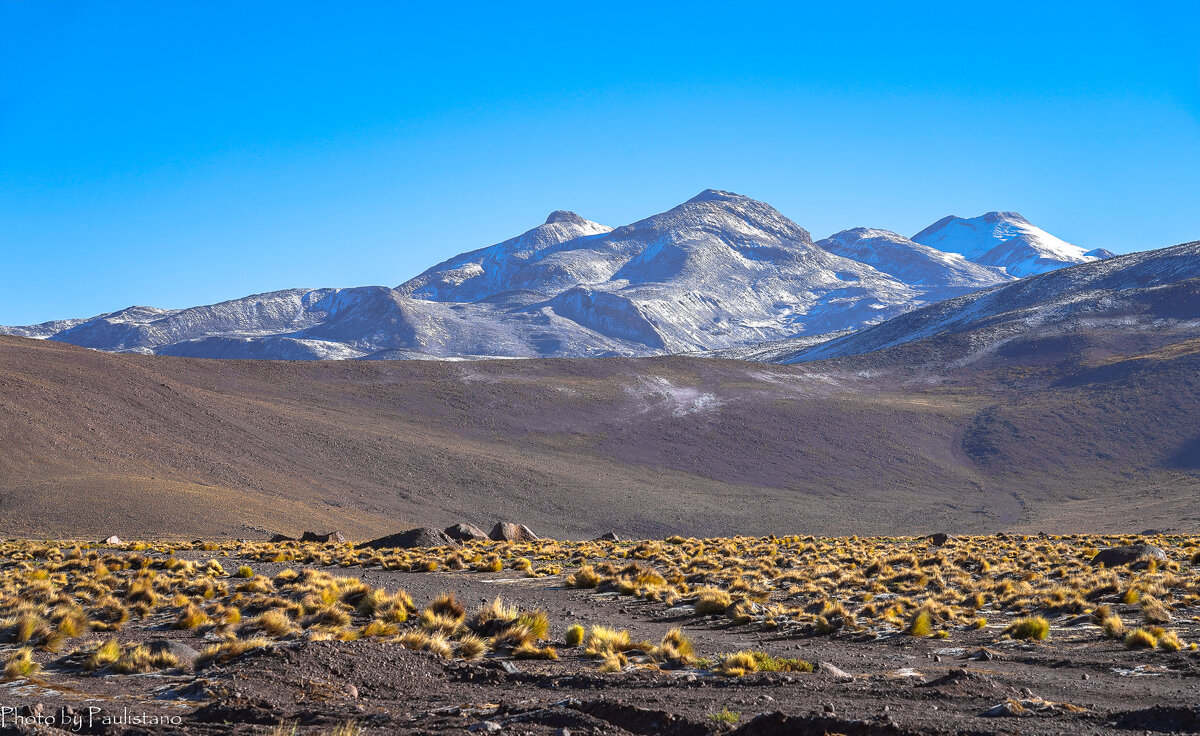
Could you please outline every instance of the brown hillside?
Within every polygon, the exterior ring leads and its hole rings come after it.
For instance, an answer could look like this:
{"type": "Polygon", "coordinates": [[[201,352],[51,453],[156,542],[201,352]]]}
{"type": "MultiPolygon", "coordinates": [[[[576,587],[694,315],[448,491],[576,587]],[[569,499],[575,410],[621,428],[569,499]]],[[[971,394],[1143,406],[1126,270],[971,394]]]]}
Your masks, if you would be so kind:
{"type": "Polygon", "coordinates": [[[0,337],[0,533],[11,535],[246,536],[336,528],[358,539],[425,524],[513,519],[551,536],[583,537],[612,529],[624,535],[908,532],[1195,527],[1200,414],[1199,355],[1193,349],[1164,350],[1134,359],[1108,351],[1094,361],[1086,351],[1050,366],[993,365],[933,378],[892,367],[863,371],[846,362],[789,367],[689,358],[443,362],[296,362],[219,361],[106,354],[49,342],[0,337]]]}

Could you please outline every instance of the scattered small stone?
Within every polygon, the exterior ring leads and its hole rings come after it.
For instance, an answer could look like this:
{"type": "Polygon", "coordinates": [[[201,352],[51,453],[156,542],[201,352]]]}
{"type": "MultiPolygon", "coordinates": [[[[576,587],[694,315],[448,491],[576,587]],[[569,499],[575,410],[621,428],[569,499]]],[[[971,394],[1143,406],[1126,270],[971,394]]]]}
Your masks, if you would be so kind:
{"type": "Polygon", "coordinates": [[[483,721],[473,725],[468,728],[468,731],[476,733],[493,733],[498,732],[502,729],[502,725],[494,721],[483,721]]]}
{"type": "Polygon", "coordinates": [[[508,660],[501,660],[500,665],[501,669],[508,674],[519,674],[523,671],[516,665],[508,660]]]}
{"type": "Polygon", "coordinates": [[[104,540],[104,544],[116,545],[114,544],[119,544],[123,541],[117,536],[113,535],[104,540]]]}
{"type": "Polygon", "coordinates": [[[346,692],[347,696],[351,699],[357,699],[359,695],[359,692],[356,686],[352,684],[348,684],[346,687],[346,692]]]}
{"type": "Polygon", "coordinates": [[[853,679],[853,676],[828,662],[818,662],[818,671],[826,674],[838,680],[848,681],[853,679]]]}

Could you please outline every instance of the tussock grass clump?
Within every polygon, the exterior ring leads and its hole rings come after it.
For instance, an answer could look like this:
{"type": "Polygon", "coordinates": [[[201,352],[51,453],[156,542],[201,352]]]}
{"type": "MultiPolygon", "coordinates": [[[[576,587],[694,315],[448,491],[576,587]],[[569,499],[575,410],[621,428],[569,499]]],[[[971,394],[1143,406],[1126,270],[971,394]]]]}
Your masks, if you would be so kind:
{"type": "Polygon", "coordinates": [[[1158,646],[1158,638],[1150,631],[1143,628],[1139,628],[1129,633],[1124,640],[1125,647],[1129,649],[1152,649],[1158,646]]]}
{"type": "Polygon", "coordinates": [[[428,633],[417,630],[404,632],[396,641],[405,648],[417,651],[428,651],[447,659],[453,657],[453,649],[448,638],[440,633],[428,633]]]}
{"type": "Polygon", "coordinates": [[[178,667],[181,663],[174,655],[166,651],[152,652],[148,646],[139,644],[125,649],[115,663],[112,664],[112,669],[121,674],[141,674],[153,671],[178,667]]]}
{"type": "Polygon", "coordinates": [[[430,606],[429,610],[434,613],[458,620],[464,619],[466,614],[465,608],[458,602],[453,593],[443,593],[434,599],[430,606]]]}
{"type": "Polygon", "coordinates": [[[397,624],[383,621],[376,619],[364,626],[361,633],[363,637],[373,638],[390,637],[399,634],[399,627],[397,624]]]}
{"type": "Polygon", "coordinates": [[[556,651],[552,646],[548,646],[540,648],[535,644],[527,641],[522,643],[513,649],[512,654],[514,658],[521,659],[530,659],[557,660],[558,656],[556,651]]]}
{"type": "Polygon", "coordinates": [[[1158,646],[1161,650],[1169,652],[1176,652],[1183,648],[1185,645],[1174,631],[1167,631],[1158,637],[1158,646]]]}
{"type": "Polygon", "coordinates": [[[213,645],[202,651],[196,661],[196,668],[200,669],[213,664],[219,664],[227,662],[251,650],[269,647],[273,645],[271,640],[260,637],[245,639],[236,639],[213,645]]]}
{"type": "Polygon", "coordinates": [[[497,597],[488,603],[483,604],[474,614],[471,625],[476,631],[486,634],[496,631],[517,619],[520,614],[519,610],[504,603],[501,597],[497,597]]]}
{"type": "Polygon", "coordinates": [[[282,638],[293,633],[297,628],[295,623],[283,610],[272,609],[248,621],[243,627],[244,631],[251,632],[257,631],[275,638],[282,638]]]}
{"type": "Polygon", "coordinates": [[[693,662],[695,652],[693,643],[686,636],[680,627],[673,627],[662,638],[659,645],[651,651],[651,658],[655,661],[670,667],[685,667],[693,662]]]}
{"type": "Polygon", "coordinates": [[[732,725],[737,723],[741,717],[741,712],[729,710],[727,706],[718,711],[714,711],[707,714],[707,718],[712,722],[721,725],[732,725]]]}
{"type": "Polygon", "coordinates": [[[1169,608],[1160,601],[1152,597],[1148,596],[1141,600],[1143,619],[1147,624],[1165,624],[1171,622],[1172,616],[1169,608]]]}
{"type": "Polygon", "coordinates": [[[27,646],[16,651],[7,661],[3,673],[3,681],[10,681],[30,677],[38,671],[39,666],[33,659],[33,650],[27,646]]]}
{"type": "Polygon", "coordinates": [[[118,641],[114,639],[109,639],[100,644],[87,658],[84,663],[84,670],[88,672],[92,672],[114,663],[119,659],[121,652],[121,648],[118,641]]]}
{"type": "Polygon", "coordinates": [[[577,647],[582,645],[585,637],[585,630],[582,625],[576,624],[568,628],[565,635],[565,642],[567,647],[577,647]]]}
{"type": "Polygon", "coordinates": [[[628,631],[624,630],[619,630],[604,626],[592,626],[586,639],[585,654],[592,657],[606,657],[611,654],[624,652],[634,647],[628,631]]]}
{"type": "Polygon", "coordinates": [[[920,637],[925,637],[930,636],[933,630],[932,617],[928,610],[920,609],[914,613],[910,619],[905,631],[908,635],[920,637]]]}
{"type": "Polygon", "coordinates": [[[489,648],[487,640],[474,634],[467,634],[460,637],[457,642],[459,656],[468,659],[475,659],[480,657],[487,653],[489,648]]]}
{"type": "Polygon", "coordinates": [[[204,611],[192,604],[188,604],[174,623],[174,628],[178,629],[187,630],[195,629],[209,622],[209,617],[204,611]]]}
{"type": "Polygon", "coordinates": [[[438,613],[431,608],[423,611],[419,617],[418,623],[421,628],[427,631],[441,633],[448,636],[454,636],[463,626],[463,618],[443,613],[438,613]]]}
{"type": "Polygon", "coordinates": [[[782,658],[773,656],[765,652],[756,650],[742,650],[737,652],[720,656],[714,670],[720,674],[728,676],[741,676],[753,672],[813,672],[813,664],[802,659],[782,658]]]}
{"type": "Polygon", "coordinates": [[[1049,637],[1050,627],[1049,621],[1042,617],[1029,617],[1019,619],[1006,628],[1004,633],[1015,639],[1034,640],[1044,640],[1049,637]]]}
{"type": "Polygon", "coordinates": [[[603,656],[603,660],[599,668],[599,672],[611,673],[620,672],[624,670],[628,662],[627,658],[623,653],[617,652],[612,652],[603,656]]]}
{"type": "Polygon", "coordinates": [[[575,572],[568,576],[565,582],[570,587],[583,589],[594,588],[598,586],[601,580],[600,576],[592,565],[584,565],[575,572]]]}
{"type": "Polygon", "coordinates": [[[720,590],[708,590],[700,593],[695,602],[695,610],[697,615],[716,615],[723,614],[732,606],[733,602],[732,597],[724,591],[720,590]]]}
{"type": "Polygon", "coordinates": [[[247,565],[240,565],[232,577],[239,578],[253,578],[254,574],[253,569],[247,565]]]}
{"type": "Polygon", "coordinates": [[[517,619],[517,624],[528,628],[534,639],[543,640],[548,638],[550,625],[548,615],[542,611],[534,611],[520,614],[517,619]]]}
{"type": "Polygon", "coordinates": [[[1124,637],[1127,632],[1126,626],[1118,616],[1114,615],[1109,615],[1099,622],[1105,637],[1115,639],[1124,637]]]}

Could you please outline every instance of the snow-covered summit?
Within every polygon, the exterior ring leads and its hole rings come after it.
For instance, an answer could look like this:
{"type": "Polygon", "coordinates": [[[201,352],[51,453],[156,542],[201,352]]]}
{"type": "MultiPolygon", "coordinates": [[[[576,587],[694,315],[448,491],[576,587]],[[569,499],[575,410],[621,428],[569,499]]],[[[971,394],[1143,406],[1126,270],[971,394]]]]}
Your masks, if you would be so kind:
{"type": "Polygon", "coordinates": [[[829,252],[870,265],[880,271],[911,285],[920,285],[936,291],[939,298],[948,298],[973,290],[1009,281],[1014,278],[1001,269],[974,263],[957,253],[949,253],[918,243],[889,230],[859,227],[837,233],[815,243],[829,252]]]}
{"type": "Polygon", "coordinates": [[[57,340],[98,349],[200,357],[310,359],[433,357],[582,357],[700,352],[786,339],[793,349],[814,337],[860,329],[933,302],[1012,280],[1026,248],[1074,258],[1080,249],[1053,238],[1013,213],[991,213],[975,220],[947,218],[921,234],[946,246],[915,242],[890,231],[855,227],[814,244],[809,232],[766,203],[727,191],[708,189],[669,210],[614,229],[565,210],[552,211],[543,223],[505,241],[452,257],[395,288],[371,286],[336,289],[291,289],[186,309],[136,307],[96,317],[1,329],[5,333],[57,340]],[[943,252],[951,246],[977,255],[943,252]]]}
{"type": "Polygon", "coordinates": [[[1018,213],[993,211],[975,218],[945,217],[913,236],[912,241],[946,252],[957,253],[977,264],[1002,268],[1009,274],[1018,278],[1046,272],[1067,266],[1103,259],[1097,251],[1089,251],[1060,239],[1032,224],[1018,213]]]}

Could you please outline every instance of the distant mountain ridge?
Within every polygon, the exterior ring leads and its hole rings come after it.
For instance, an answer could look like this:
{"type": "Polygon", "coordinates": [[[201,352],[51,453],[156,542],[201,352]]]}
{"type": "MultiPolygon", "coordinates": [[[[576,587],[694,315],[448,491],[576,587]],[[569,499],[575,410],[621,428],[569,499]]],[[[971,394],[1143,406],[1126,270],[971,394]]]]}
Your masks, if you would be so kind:
{"type": "Polygon", "coordinates": [[[1027,343],[1038,338],[1060,338],[1076,332],[1102,330],[1146,339],[1153,334],[1200,337],[1200,240],[1167,248],[1124,255],[1026,278],[917,309],[880,324],[815,345],[801,345],[789,350],[786,342],[773,351],[760,346],[754,357],[787,364],[848,357],[928,343],[926,349],[912,351],[916,356],[944,364],[975,360],[1018,340],[1027,343]]]}
{"type": "MultiPolygon", "coordinates": [[[[615,229],[559,209],[542,224],[509,240],[453,257],[394,288],[380,286],[284,290],[188,309],[134,307],[101,316],[0,329],[1,333],[54,340],[107,351],[219,358],[317,359],[637,356],[728,349],[788,338],[801,339],[867,327],[919,307],[1013,280],[1013,269],[1028,269],[1028,249],[1055,250],[1062,266],[1081,253],[1012,213],[990,213],[974,220],[995,221],[989,235],[962,218],[946,218],[910,240],[890,231],[856,228],[814,243],[808,232],[765,203],[722,190],[707,190],[670,210],[615,229]],[[995,242],[978,256],[946,252],[948,247],[981,249],[989,236],[995,242]],[[948,246],[918,242],[922,237],[948,246]]],[[[1037,267],[1050,268],[1053,259],[1043,253],[1037,267]]]]}
{"type": "Polygon", "coordinates": [[[1096,261],[1113,255],[1101,248],[1089,251],[1060,239],[1035,226],[1016,212],[990,212],[978,217],[967,219],[954,216],[945,217],[912,237],[914,242],[933,247],[945,252],[956,253],[977,264],[1001,268],[1011,275],[1020,278],[1082,263],[1096,261]]]}

